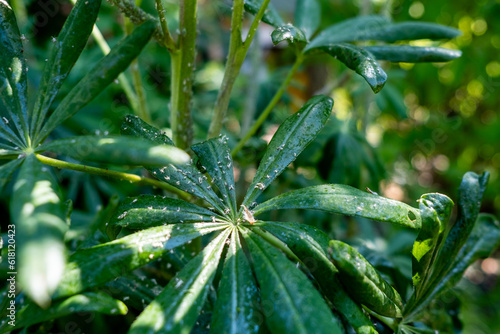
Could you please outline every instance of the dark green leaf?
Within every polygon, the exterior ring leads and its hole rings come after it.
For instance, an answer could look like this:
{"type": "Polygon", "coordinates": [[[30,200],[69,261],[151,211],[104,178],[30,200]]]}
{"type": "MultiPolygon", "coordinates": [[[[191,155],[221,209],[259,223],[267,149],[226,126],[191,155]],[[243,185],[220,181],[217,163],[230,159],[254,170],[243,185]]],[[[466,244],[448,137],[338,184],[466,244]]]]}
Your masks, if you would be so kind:
{"type": "Polygon", "coordinates": [[[68,228],[66,221],[65,209],[55,188],[56,183],[47,167],[41,164],[34,155],[28,155],[24,161],[14,186],[11,207],[12,218],[16,228],[16,255],[19,275],[18,282],[26,294],[39,305],[46,306],[50,303],[50,296],[57,286],[62,276],[66,262],[65,255],[64,235],[68,228]]]}
{"type": "Polygon", "coordinates": [[[497,249],[500,245],[500,224],[495,217],[485,214],[480,214],[469,237],[466,242],[460,250],[456,257],[448,259],[450,263],[448,271],[444,273],[424,295],[414,303],[407,305],[404,312],[405,320],[411,321],[436,297],[443,292],[456,285],[463,275],[466,269],[477,260],[488,257],[493,250],[497,249]]]}
{"type": "Polygon", "coordinates": [[[18,145],[22,144],[26,145],[28,137],[28,119],[27,96],[27,83],[26,74],[27,70],[22,42],[23,37],[20,34],[14,12],[7,2],[3,1],[0,4],[0,107],[0,117],[3,117],[0,126],[2,135],[13,141],[18,145]],[[12,122],[18,133],[14,134],[10,128],[10,122],[12,122]]]}
{"type": "Polygon", "coordinates": [[[137,116],[133,115],[127,115],[124,120],[121,126],[121,130],[122,134],[138,137],[144,138],[149,140],[157,144],[174,145],[174,142],[166,134],[154,127],[150,125],[137,116]]]}
{"type": "Polygon", "coordinates": [[[228,229],[223,232],[206,247],[204,248],[202,252],[189,262],[169,283],[164,290],[139,316],[132,325],[129,332],[130,334],[139,333],[189,333],[195,322],[203,306],[213,279],[220,261],[220,257],[226,241],[232,229],[228,229]]]}
{"type": "Polygon", "coordinates": [[[414,229],[419,229],[421,226],[421,218],[418,210],[404,203],[373,194],[345,185],[329,185],[313,186],[285,193],[269,200],[257,206],[254,210],[254,216],[266,211],[280,209],[314,209],[347,215],[353,215],[396,224],[405,226],[414,229]]]}
{"type": "Polygon", "coordinates": [[[399,23],[395,23],[366,31],[366,33],[354,39],[349,39],[349,41],[362,40],[375,40],[388,42],[390,43],[398,41],[408,40],[429,39],[433,40],[444,39],[450,39],[461,35],[461,31],[457,29],[434,23],[422,22],[403,22],[399,23]]]}
{"type": "MultiPolygon", "coordinates": [[[[266,11],[262,19],[262,21],[276,27],[280,26],[284,24],[283,20],[275,8],[272,3],[269,3],[267,7],[266,11]]],[[[258,12],[262,5],[263,0],[244,0],[244,7],[246,11],[254,15],[258,12]]]]}
{"type": "Polygon", "coordinates": [[[64,121],[72,116],[98,95],[122,72],[127,68],[132,61],[136,58],[147,43],[156,29],[156,21],[147,21],[137,28],[123,40],[113,47],[109,54],[96,64],[88,73],[69,93],[61,102],[53,113],[49,118],[36,138],[35,144],[41,142],[54,129],[64,121]]]}
{"type": "Polygon", "coordinates": [[[231,243],[225,260],[223,273],[218,289],[218,296],[210,328],[210,332],[215,334],[220,333],[236,334],[237,333],[258,333],[263,322],[263,316],[260,311],[259,302],[258,289],[249,264],[241,246],[237,230],[233,230],[231,238],[231,243]]]}
{"type": "MultiPolygon", "coordinates": [[[[171,164],[161,168],[152,168],[148,169],[152,174],[160,180],[165,182],[175,187],[205,200],[209,203],[222,214],[230,213],[221,205],[221,199],[217,196],[208,182],[206,176],[201,173],[196,167],[190,164],[183,165],[181,169],[171,164]]],[[[127,116],[122,125],[122,133],[147,139],[158,144],[173,144],[170,138],[157,129],[149,125],[136,116],[127,116]]]]}
{"type": "Polygon", "coordinates": [[[221,135],[221,137],[208,140],[204,142],[193,145],[191,148],[198,156],[202,165],[206,170],[219,190],[225,203],[226,207],[230,209],[231,215],[234,218],[237,212],[236,203],[235,184],[233,172],[233,163],[229,148],[227,144],[227,137],[221,135]]]}
{"type": "Polygon", "coordinates": [[[360,16],[345,20],[339,23],[333,25],[321,31],[311,42],[305,49],[308,50],[323,46],[328,46],[332,44],[343,42],[360,40],[364,40],[364,36],[374,30],[377,30],[390,24],[389,18],[379,15],[370,15],[368,16],[360,16]]]}
{"type": "Polygon", "coordinates": [[[258,221],[254,226],[259,226],[272,233],[278,238],[285,243],[310,271],[319,283],[324,293],[334,305],[337,310],[341,313],[357,333],[377,333],[372,323],[364,313],[360,306],[351,299],[340,284],[336,275],[338,271],[333,264],[328,258],[327,254],[329,241],[328,236],[321,231],[311,226],[297,223],[268,222],[258,221]]]}
{"type": "Polygon", "coordinates": [[[425,62],[444,62],[452,60],[461,56],[462,52],[460,51],[437,47],[421,47],[405,45],[389,45],[385,46],[366,46],[362,48],[371,53],[377,60],[382,60],[394,62],[406,62],[410,63],[425,62]]]}
{"type": "Polygon", "coordinates": [[[182,200],[152,195],[140,195],[142,196],[131,198],[127,198],[120,206],[111,219],[110,223],[133,229],[142,229],[150,227],[168,224],[200,222],[206,222],[220,220],[219,216],[208,210],[191,203],[182,200]]]}
{"type": "Polygon", "coordinates": [[[304,149],[313,140],[329,118],[333,105],[333,100],[328,97],[320,95],[312,98],[297,112],[286,119],[278,129],[270,142],[257,170],[256,174],[242,204],[251,207],[253,203],[263,191],[304,149]]]}
{"type": "Polygon", "coordinates": [[[343,242],[332,240],[330,243],[329,253],[335,265],[339,271],[338,274],[340,280],[352,298],[358,302],[366,306],[373,311],[382,315],[390,317],[402,317],[401,313],[403,306],[401,298],[396,290],[390,284],[385,281],[371,264],[358,252],[353,248],[343,242]]]}
{"type": "Polygon", "coordinates": [[[387,79],[387,75],[374,58],[374,56],[364,49],[348,43],[340,43],[338,44],[331,44],[327,46],[322,46],[318,48],[342,62],[349,68],[363,77],[375,93],[379,92],[383,87],[387,79]]]}
{"type": "Polygon", "coordinates": [[[416,294],[417,298],[421,289],[425,284],[431,272],[432,264],[436,257],[438,247],[443,237],[444,230],[448,223],[453,207],[453,201],[448,197],[444,195],[436,193],[424,194],[419,201],[419,206],[422,222],[421,229],[413,246],[412,253],[412,276],[413,284],[416,288],[416,294]]]}
{"type": "Polygon", "coordinates": [[[294,15],[294,22],[296,26],[302,29],[305,33],[307,39],[311,38],[311,37],[320,25],[321,17],[321,8],[320,3],[316,0],[297,0],[294,15]]]}
{"type": "Polygon", "coordinates": [[[2,191],[4,187],[9,181],[13,172],[19,167],[24,160],[22,159],[17,159],[8,162],[0,166],[0,191],[2,191]]]}
{"type": "Polygon", "coordinates": [[[77,137],[59,139],[43,145],[37,148],[37,150],[44,151],[51,151],[59,154],[66,155],[81,161],[90,161],[122,165],[164,166],[170,163],[179,165],[186,164],[190,161],[189,155],[183,151],[171,145],[158,145],[141,138],[135,138],[127,136],[109,136],[105,137],[97,136],[79,136],[77,137]]]}
{"type": "Polygon", "coordinates": [[[69,262],[56,292],[55,296],[60,297],[78,293],[90,287],[97,286],[142,266],[159,257],[167,251],[184,244],[197,237],[225,228],[228,224],[214,223],[196,223],[192,224],[175,224],[150,228],[110,242],[90,248],[77,251],[69,258],[69,262]]]}
{"type": "Polygon", "coordinates": [[[121,299],[127,306],[132,307],[138,310],[143,310],[148,305],[160,294],[163,289],[163,286],[159,285],[154,278],[149,278],[143,274],[138,276],[134,273],[130,273],[125,276],[119,277],[108,282],[103,290],[105,291],[109,290],[115,298],[121,299]]]}
{"type": "MultiPolygon", "coordinates": [[[[112,298],[106,294],[99,292],[89,292],[72,296],[64,300],[55,303],[47,309],[43,309],[33,303],[19,310],[16,316],[16,329],[47,321],[72,314],[83,312],[96,312],[113,315],[125,315],[128,311],[127,306],[120,301],[112,298]]],[[[4,326],[0,326],[0,332],[4,332],[5,329],[9,329],[6,321],[4,326]]]]}
{"type": "Polygon", "coordinates": [[[289,44],[297,44],[302,45],[307,43],[307,39],[304,33],[301,29],[294,26],[290,24],[286,24],[277,28],[272,32],[271,36],[273,44],[276,45],[282,41],[287,40],[289,44]]]}
{"type": "Polygon", "coordinates": [[[311,329],[318,333],[341,333],[339,325],[324,300],[306,276],[280,252],[257,235],[245,229],[242,232],[253,260],[255,273],[261,289],[261,295],[264,315],[266,319],[266,323],[271,332],[280,333],[310,333],[311,329]]]}
{"type": "Polygon", "coordinates": [[[57,38],[53,38],[51,51],[46,63],[38,91],[38,95],[33,110],[33,117],[31,121],[31,136],[35,137],[40,129],[55,97],[84,48],[91,33],[98,14],[101,2],[100,0],[78,0],[65,22],[57,38]]]}
{"type": "Polygon", "coordinates": [[[468,238],[474,226],[479,212],[481,202],[489,177],[487,172],[480,176],[472,172],[467,172],[463,177],[458,193],[458,211],[456,223],[449,229],[445,240],[439,251],[435,266],[435,271],[433,275],[433,280],[438,280],[443,274],[449,270],[450,266],[450,259],[454,259],[468,238]]]}

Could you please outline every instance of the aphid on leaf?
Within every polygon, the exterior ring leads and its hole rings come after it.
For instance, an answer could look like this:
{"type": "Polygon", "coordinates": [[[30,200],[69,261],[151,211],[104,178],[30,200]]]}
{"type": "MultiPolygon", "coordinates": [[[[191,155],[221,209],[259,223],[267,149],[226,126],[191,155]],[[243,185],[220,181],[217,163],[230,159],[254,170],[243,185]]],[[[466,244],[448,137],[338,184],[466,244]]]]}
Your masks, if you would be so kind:
{"type": "Polygon", "coordinates": [[[252,211],[251,211],[244,205],[242,205],[243,209],[243,216],[244,220],[250,223],[250,224],[254,224],[256,221],[253,215],[252,211]]]}

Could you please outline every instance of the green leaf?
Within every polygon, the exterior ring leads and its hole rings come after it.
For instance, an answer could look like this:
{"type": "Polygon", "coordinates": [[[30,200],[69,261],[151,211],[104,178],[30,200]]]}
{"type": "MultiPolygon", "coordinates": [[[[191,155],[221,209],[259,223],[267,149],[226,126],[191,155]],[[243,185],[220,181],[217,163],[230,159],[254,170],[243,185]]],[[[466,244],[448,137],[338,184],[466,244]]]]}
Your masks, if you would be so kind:
{"type": "Polygon", "coordinates": [[[430,39],[448,39],[456,37],[462,33],[459,30],[434,23],[420,22],[411,22],[391,23],[386,17],[373,15],[375,16],[362,16],[351,19],[349,19],[325,29],[307,46],[306,50],[337,43],[374,40],[388,42],[393,42],[405,40],[430,39]]]}
{"type": "Polygon", "coordinates": [[[207,222],[219,220],[219,216],[208,210],[191,203],[182,200],[152,195],[142,195],[138,197],[127,198],[116,211],[110,221],[110,223],[129,228],[138,229],[168,224],[200,222],[207,222]]]}
{"type": "Polygon", "coordinates": [[[400,22],[365,31],[367,32],[361,36],[359,36],[355,39],[350,39],[350,41],[359,40],[377,40],[391,43],[394,42],[406,40],[431,39],[431,40],[448,39],[454,38],[461,35],[461,31],[457,29],[434,23],[422,22],[400,22]]]}
{"type": "MultiPolygon", "coordinates": [[[[65,316],[85,312],[96,312],[113,315],[125,315],[128,311],[127,306],[120,301],[112,298],[106,294],[99,292],[89,292],[72,296],[64,300],[56,302],[47,309],[43,309],[33,303],[19,310],[16,316],[16,329],[30,326],[39,323],[65,316]]],[[[13,330],[5,321],[4,326],[0,326],[0,332],[4,332],[6,329],[13,330]]]]}
{"type": "Polygon", "coordinates": [[[147,43],[156,29],[156,21],[148,21],[136,28],[133,32],[111,49],[110,53],[97,63],[88,73],[68,94],[61,102],[45,124],[36,138],[35,143],[40,143],[53,130],[64,121],[72,116],[98,95],[122,72],[127,68],[132,61],[136,58],[147,43]]]}
{"type": "Polygon", "coordinates": [[[339,60],[352,70],[363,77],[370,86],[374,93],[378,93],[383,87],[387,79],[387,75],[375,59],[374,56],[364,49],[348,43],[341,43],[337,44],[332,44],[325,46],[317,47],[321,50],[339,60]]]}
{"type": "Polygon", "coordinates": [[[404,203],[379,196],[345,185],[326,185],[312,186],[293,191],[288,192],[273,198],[255,207],[254,211],[254,215],[260,214],[266,211],[280,209],[313,209],[342,214],[347,215],[352,215],[396,224],[415,229],[421,228],[421,221],[420,214],[418,210],[404,203]]]}
{"type": "Polygon", "coordinates": [[[11,204],[11,211],[16,233],[16,255],[19,275],[18,281],[24,292],[39,305],[47,307],[50,302],[50,296],[57,286],[62,276],[65,265],[65,253],[64,236],[67,229],[65,209],[55,188],[56,183],[47,167],[43,165],[32,155],[28,155],[24,161],[14,186],[11,204]]]}
{"type": "Polygon", "coordinates": [[[276,45],[285,40],[287,40],[290,45],[293,44],[303,45],[307,43],[307,39],[304,33],[301,29],[294,26],[290,24],[286,24],[277,28],[272,32],[271,36],[273,44],[276,45]]]}
{"type": "Polygon", "coordinates": [[[19,167],[24,160],[22,159],[17,159],[8,162],[0,166],[0,191],[2,191],[5,186],[9,181],[13,172],[19,167]]]}
{"type": "Polygon", "coordinates": [[[60,88],[83,50],[91,33],[98,14],[101,2],[100,0],[78,0],[65,22],[57,38],[53,38],[50,54],[46,61],[44,70],[38,90],[38,95],[33,109],[33,113],[31,121],[31,136],[35,137],[40,130],[51,105],[60,88]]]}
{"type": "Polygon", "coordinates": [[[341,333],[339,325],[322,297],[309,280],[301,271],[280,252],[258,236],[246,229],[241,229],[254,263],[254,271],[261,289],[262,304],[267,326],[271,332],[280,333],[309,333],[311,329],[318,333],[341,333]]]}
{"type": "MultiPolygon", "coordinates": [[[[222,214],[228,213],[221,203],[221,199],[217,196],[208,182],[207,177],[200,172],[196,167],[190,164],[185,164],[180,168],[170,164],[161,168],[152,168],[148,169],[156,178],[186,192],[203,199],[209,203],[222,214]]],[[[170,138],[157,129],[149,125],[136,116],[127,116],[122,125],[122,133],[147,139],[158,144],[173,144],[170,138]]]]}
{"type": "Polygon", "coordinates": [[[408,304],[404,311],[405,321],[409,322],[415,319],[418,314],[436,297],[445,291],[457,284],[462,277],[466,269],[477,260],[483,258],[487,258],[493,250],[497,249],[500,245],[500,224],[493,215],[480,214],[476,221],[468,239],[455,257],[448,259],[450,263],[448,271],[441,276],[434,286],[426,291],[426,294],[419,299],[416,304],[408,304]]]}
{"type": "Polygon", "coordinates": [[[142,310],[158,296],[163,289],[163,286],[159,285],[154,278],[150,278],[142,274],[136,274],[133,272],[124,276],[115,278],[107,283],[105,288],[101,288],[105,291],[109,290],[115,298],[120,298],[128,306],[138,310],[142,310]]]}
{"type": "Polygon", "coordinates": [[[333,105],[333,100],[327,96],[320,95],[312,98],[297,112],[286,119],[278,129],[270,142],[257,170],[255,176],[242,204],[251,207],[253,203],[263,191],[308,145],[316,136],[322,128],[328,119],[331,113],[333,105]]]}
{"type": "Polygon", "coordinates": [[[294,22],[296,26],[302,29],[305,33],[307,39],[311,38],[311,37],[318,28],[320,24],[321,18],[321,8],[320,3],[316,0],[297,0],[294,15],[294,22]]]}
{"type": "Polygon", "coordinates": [[[431,272],[432,264],[436,257],[438,247],[443,237],[444,230],[448,223],[453,207],[453,201],[448,197],[444,195],[436,193],[424,194],[419,201],[419,206],[422,222],[421,228],[412,249],[412,276],[413,284],[416,288],[416,294],[417,298],[421,287],[424,286],[431,272]]]}
{"type": "Polygon", "coordinates": [[[55,297],[65,296],[81,292],[90,287],[97,286],[142,266],[150,262],[170,250],[184,244],[197,237],[225,228],[228,224],[214,223],[196,223],[192,224],[175,224],[150,228],[104,244],[90,248],[77,251],[70,258],[62,279],[55,293],[55,297]]]}
{"type": "Polygon", "coordinates": [[[378,15],[369,15],[367,16],[360,16],[345,20],[339,23],[333,25],[321,31],[311,42],[306,48],[305,50],[309,50],[315,48],[323,46],[328,46],[332,44],[351,41],[362,40],[364,36],[373,30],[377,30],[390,24],[390,20],[386,16],[378,15]]]}
{"type": "Polygon", "coordinates": [[[97,136],[80,136],[76,137],[60,139],[42,145],[36,150],[45,151],[49,151],[68,156],[81,161],[89,161],[122,165],[164,166],[170,163],[182,165],[187,164],[190,160],[189,155],[183,151],[171,145],[156,145],[147,140],[139,138],[135,138],[127,136],[109,136],[105,137],[97,136]]]}
{"type": "Polygon", "coordinates": [[[371,53],[377,60],[383,60],[393,62],[406,62],[410,63],[425,62],[446,62],[457,58],[463,55],[461,51],[437,47],[421,47],[405,45],[389,45],[385,46],[366,46],[362,48],[371,53]]]}
{"type": "Polygon", "coordinates": [[[233,172],[233,163],[229,148],[227,144],[227,136],[221,136],[191,146],[191,148],[198,156],[203,167],[211,177],[221,194],[225,204],[230,210],[232,217],[234,218],[237,212],[236,205],[235,182],[233,172]]]}
{"type": "Polygon", "coordinates": [[[243,250],[239,239],[237,230],[233,230],[231,237],[231,243],[228,250],[225,261],[221,280],[218,289],[218,295],[210,328],[210,333],[226,333],[230,334],[243,333],[258,333],[263,321],[263,316],[260,311],[258,289],[249,264],[243,250]]]}
{"type": "Polygon", "coordinates": [[[133,115],[126,115],[123,122],[121,126],[121,133],[125,135],[139,137],[147,139],[157,144],[174,145],[174,142],[164,133],[158,129],[150,125],[137,116],[133,115]]]}
{"type": "Polygon", "coordinates": [[[364,313],[361,307],[350,298],[338,281],[337,274],[338,271],[329,259],[327,255],[330,240],[327,235],[312,226],[297,223],[285,222],[268,222],[258,221],[253,225],[261,227],[273,234],[287,245],[309,270],[320,285],[323,292],[354,329],[358,333],[377,333],[372,323],[364,313]]]}
{"type": "Polygon", "coordinates": [[[193,259],[170,281],[163,291],[139,316],[132,325],[129,332],[130,334],[139,333],[183,333],[189,334],[203,306],[216,272],[225,243],[232,229],[227,229],[216,238],[199,254],[193,259]]]}
{"type": "Polygon", "coordinates": [[[340,280],[352,298],[375,312],[387,317],[401,317],[403,305],[401,298],[396,290],[390,284],[385,281],[371,264],[358,252],[350,246],[342,242],[333,239],[330,243],[329,253],[335,265],[339,271],[338,275],[340,280]]]}
{"type": "Polygon", "coordinates": [[[463,177],[458,193],[458,211],[456,223],[449,229],[445,240],[439,251],[435,266],[435,272],[432,279],[438,280],[450,267],[450,259],[454,259],[468,238],[475,224],[479,211],[481,202],[489,177],[489,173],[485,172],[482,176],[476,174],[472,172],[467,172],[463,177]]]}
{"type": "Polygon", "coordinates": [[[22,146],[27,144],[28,134],[27,85],[26,73],[27,69],[22,42],[23,37],[20,34],[14,12],[7,2],[3,1],[0,4],[0,107],[0,115],[2,118],[0,125],[2,137],[9,139],[22,146]],[[18,133],[14,133],[9,125],[12,121],[18,133]]]}
{"type": "MultiPolygon", "coordinates": [[[[262,21],[271,25],[272,26],[276,27],[280,26],[284,24],[283,20],[275,8],[272,3],[269,3],[267,7],[266,11],[263,17],[262,16],[262,21]]],[[[258,12],[262,5],[263,0],[244,0],[244,7],[246,11],[254,15],[258,12]]]]}

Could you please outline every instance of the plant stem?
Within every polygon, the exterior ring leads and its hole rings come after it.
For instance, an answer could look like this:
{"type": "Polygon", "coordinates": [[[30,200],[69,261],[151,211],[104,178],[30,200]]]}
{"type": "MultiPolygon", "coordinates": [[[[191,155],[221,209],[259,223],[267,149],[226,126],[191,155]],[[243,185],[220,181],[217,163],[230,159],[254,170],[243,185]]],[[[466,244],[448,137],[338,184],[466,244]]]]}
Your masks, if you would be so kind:
{"type": "Polygon", "coordinates": [[[137,183],[149,185],[174,193],[185,200],[191,198],[188,194],[166,183],[149,178],[138,176],[138,175],[120,172],[89,166],[72,163],[48,157],[40,154],[35,154],[38,160],[47,165],[63,169],[67,169],[102,176],[111,177],[126,181],[133,183],[137,183]]]}
{"type": "Polygon", "coordinates": [[[231,92],[242,65],[255,34],[259,23],[265,13],[270,0],[264,0],[251,25],[245,41],[241,41],[241,28],[243,16],[243,0],[235,0],[233,6],[233,10],[231,28],[231,33],[229,51],[224,76],[214,108],[214,116],[211,122],[208,134],[208,138],[218,137],[222,129],[223,122],[226,115],[229,103],[231,92]]]}
{"type": "Polygon", "coordinates": [[[176,43],[173,39],[169,31],[165,15],[165,11],[162,2],[162,0],[155,0],[157,10],[160,21],[160,26],[162,30],[163,33],[164,43],[168,51],[172,53],[173,52],[177,49],[176,44],[176,43]]]}
{"type": "Polygon", "coordinates": [[[268,104],[265,109],[259,117],[251,128],[232,151],[231,153],[233,157],[238,153],[248,140],[252,137],[267,118],[272,110],[279,101],[285,91],[291,80],[293,76],[298,69],[302,63],[304,56],[302,53],[299,53],[294,64],[284,80],[270,102],[268,104]]]}
{"type": "MultiPolygon", "coordinates": [[[[298,257],[288,248],[286,244],[270,233],[260,228],[252,228],[251,231],[259,235],[260,236],[268,242],[275,247],[276,247],[285,253],[288,257],[294,261],[301,263],[302,263],[298,257]]],[[[254,224],[258,226],[258,222],[254,224]]]]}
{"type": "Polygon", "coordinates": [[[179,25],[180,29],[179,42],[179,49],[175,52],[171,53],[171,112],[171,127],[173,136],[173,140],[177,147],[183,149],[187,149],[191,143],[193,134],[191,113],[190,111],[192,96],[192,81],[194,67],[195,53],[196,27],[196,22],[197,0],[180,0],[180,19],[179,25]]]}

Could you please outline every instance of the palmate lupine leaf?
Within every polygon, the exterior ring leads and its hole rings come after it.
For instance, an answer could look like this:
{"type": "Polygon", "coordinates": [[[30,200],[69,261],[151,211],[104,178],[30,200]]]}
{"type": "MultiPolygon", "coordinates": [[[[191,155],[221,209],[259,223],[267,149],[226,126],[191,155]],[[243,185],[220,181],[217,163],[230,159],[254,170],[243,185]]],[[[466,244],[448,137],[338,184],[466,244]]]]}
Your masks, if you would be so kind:
{"type": "Polygon", "coordinates": [[[333,105],[333,100],[325,96],[315,96],[308,101],[300,110],[286,119],[278,129],[269,144],[256,172],[256,174],[243,201],[243,205],[250,207],[257,198],[270,183],[299,155],[316,136],[323,127],[331,113],[333,105]]]}
{"type": "Polygon", "coordinates": [[[100,0],[78,0],[65,22],[57,38],[54,37],[50,54],[47,59],[38,90],[38,95],[33,110],[31,122],[31,137],[36,136],[44,121],[50,107],[65,80],[84,48],[91,33],[98,14],[101,2],[100,0]]]}
{"type": "Polygon", "coordinates": [[[27,85],[26,73],[27,69],[22,42],[22,37],[19,31],[14,13],[9,4],[5,1],[0,1],[0,107],[0,118],[0,137],[12,142],[19,146],[27,145],[28,135],[27,85]],[[16,129],[17,133],[12,130],[11,126],[16,129]]]}
{"type": "Polygon", "coordinates": [[[287,245],[302,262],[305,267],[311,272],[316,280],[320,285],[323,292],[329,300],[333,303],[335,307],[344,317],[354,329],[356,333],[365,334],[370,334],[377,333],[371,321],[365,314],[359,304],[353,301],[340,284],[337,277],[338,271],[328,257],[327,253],[330,239],[326,234],[312,226],[303,224],[287,222],[270,222],[258,221],[253,225],[261,227],[267,231],[270,232],[287,245]]]}
{"type": "Polygon", "coordinates": [[[350,246],[342,242],[333,239],[330,243],[329,253],[332,260],[339,271],[338,276],[343,285],[352,298],[375,312],[388,317],[402,317],[402,312],[403,306],[401,298],[396,290],[382,278],[375,268],[358,252],[350,246]]]}
{"type": "Polygon", "coordinates": [[[151,195],[142,195],[138,197],[130,197],[124,200],[111,219],[109,223],[133,229],[140,229],[167,224],[201,222],[210,222],[223,218],[211,211],[190,203],[183,200],[151,195]]]}
{"type": "Polygon", "coordinates": [[[320,3],[316,0],[297,0],[294,15],[294,25],[299,28],[305,33],[306,39],[310,39],[319,26],[321,22],[321,8],[320,3]]]}
{"type": "MultiPolygon", "coordinates": [[[[201,173],[193,164],[185,164],[179,167],[170,164],[160,168],[150,168],[148,169],[156,178],[188,193],[203,199],[213,206],[220,213],[225,215],[230,213],[230,208],[225,208],[223,204],[223,200],[217,196],[208,181],[206,176],[201,173]]],[[[166,144],[173,145],[173,141],[159,130],[149,125],[138,117],[129,115],[125,119],[122,125],[121,130],[123,134],[144,138],[158,144],[166,144]]]]}
{"type": "Polygon", "coordinates": [[[196,153],[200,160],[200,162],[207,172],[212,178],[213,182],[219,190],[226,207],[231,210],[231,217],[235,218],[237,212],[236,203],[235,184],[233,172],[233,163],[229,148],[227,144],[227,137],[221,136],[191,146],[191,149],[196,153]]]}
{"type": "Polygon", "coordinates": [[[36,150],[49,151],[68,156],[81,161],[89,161],[121,165],[137,165],[158,167],[172,163],[178,165],[186,164],[191,160],[188,154],[174,146],[168,145],[159,145],[147,140],[139,138],[132,138],[125,136],[79,136],[69,138],[59,139],[42,145],[36,150]]]}
{"type": "MultiPolygon", "coordinates": [[[[283,25],[284,21],[283,20],[271,2],[270,2],[267,7],[266,11],[263,17],[262,16],[262,21],[276,27],[283,25]]],[[[246,11],[254,15],[257,14],[263,3],[263,0],[244,0],[244,7],[246,11]]]]}
{"type": "Polygon", "coordinates": [[[56,288],[62,276],[65,265],[65,254],[64,235],[68,228],[66,221],[66,212],[55,188],[56,183],[47,167],[43,165],[31,154],[25,158],[14,186],[11,207],[12,218],[16,228],[16,255],[19,275],[18,281],[27,295],[38,304],[42,306],[48,306],[51,294],[56,288]]]}
{"type": "Polygon", "coordinates": [[[227,229],[221,233],[199,254],[194,258],[170,281],[163,291],[139,316],[132,325],[129,332],[130,334],[139,333],[184,333],[189,334],[203,306],[213,279],[215,275],[226,240],[231,232],[231,229],[227,229]]]}
{"type": "Polygon", "coordinates": [[[435,281],[418,300],[412,300],[405,306],[404,315],[405,322],[410,322],[416,319],[421,311],[436,297],[459,282],[467,268],[477,260],[488,257],[492,251],[500,246],[500,224],[494,216],[480,213],[469,236],[465,243],[454,258],[450,258],[450,263],[446,272],[441,272],[438,280],[435,281]]]}
{"type": "Polygon", "coordinates": [[[358,216],[391,223],[408,227],[414,229],[419,229],[421,226],[421,221],[420,214],[418,210],[404,203],[373,194],[345,185],[328,185],[312,186],[293,191],[288,192],[273,198],[261,204],[254,208],[254,216],[270,210],[285,209],[313,209],[342,214],[358,216]]]}
{"type": "Polygon", "coordinates": [[[264,318],[260,310],[260,303],[257,286],[247,259],[242,248],[236,228],[232,233],[231,238],[231,243],[228,250],[224,264],[224,268],[221,280],[219,284],[217,301],[210,327],[210,332],[215,334],[222,333],[232,334],[241,333],[258,333],[264,323],[264,318]]]}
{"type": "Polygon", "coordinates": [[[383,60],[393,62],[406,62],[410,63],[427,62],[446,62],[457,58],[463,55],[461,51],[437,47],[422,47],[406,45],[386,45],[382,46],[366,46],[362,48],[371,54],[378,60],[383,60]]]}
{"type": "Polygon", "coordinates": [[[43,141],[53,129],[72,116],[98,95],[122,72],[126,69],[133,60],[137,57],[149,40],[156,29],[156,22],[152,21],[148,21],[136,28],[133,32],[111,49],[110,53],[98,62],[88,73],[68,94],[61,102],[49,118],[40,131],[35,142],[37,144],[43,141]]]}
{"type": "MultiPolygon", "coordinates": [[[[36,305],[31,304],[19,310],[16,316],[16,325],[14,329],[26,327],[39,323],[76,313],[91,312],[95,312],[113,315],[125,315],[128,310],[125,304],[101,292],[86,292],[86,293],[75,295],[63,300],[56,302],[47,309],[43,309],[36,305]]],[[[0,333],[7,331],[14,330],[6,322],[4,326],[0,326],[0,333]]]]}
{"type": "Polygon", "coordinates": [[[216,223],[195,223],[191,224],[175,224],[150,228],[107,243],[86,249],[79,250],[70,257],[61,281],[53,297],[60,297],[78,293],[90,287],[97,286],[142,266],[156,259],[168,251],[200,236],[225,228],[228,224],[216,223]]]}
{"type": "Polygon", "coordinates": [[[291,262],[279,251],[257,235],[246,229],[241,230],[252,258],[256,277],[260,287],[262,310],[265,317],[267,326],[271,332],[282,333],[309,333],[311,329],[319,333],[341,333],[339,325],[336,319],[320,294],[313,286],[310,280],[291,262]]]}

